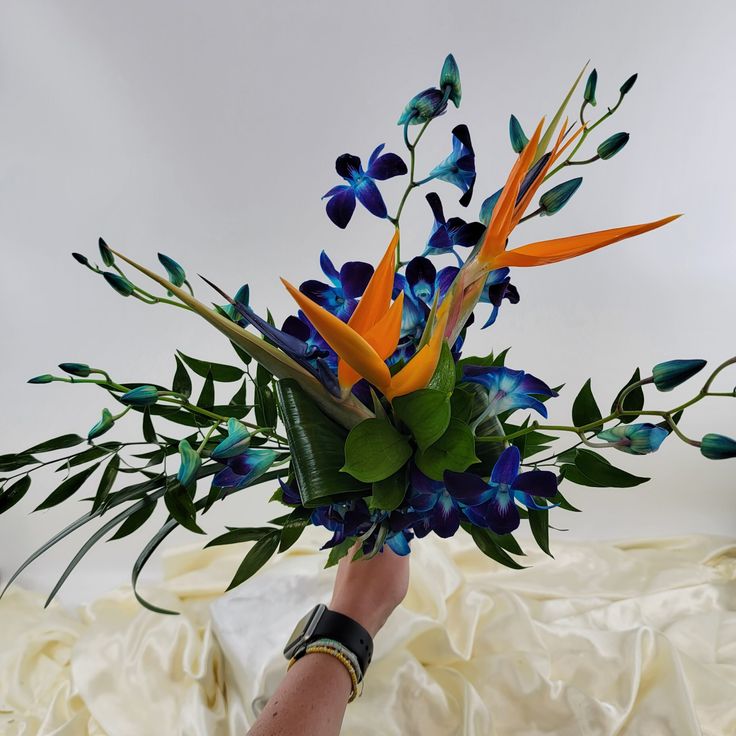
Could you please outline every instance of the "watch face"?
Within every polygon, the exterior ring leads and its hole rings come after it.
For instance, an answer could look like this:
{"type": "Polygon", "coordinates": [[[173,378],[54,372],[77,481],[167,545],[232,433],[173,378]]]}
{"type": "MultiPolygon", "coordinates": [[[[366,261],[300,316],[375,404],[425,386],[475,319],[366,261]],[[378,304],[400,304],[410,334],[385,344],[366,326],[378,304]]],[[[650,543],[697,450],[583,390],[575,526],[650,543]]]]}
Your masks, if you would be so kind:
{"type": "Polygon", "coordinates": [[[306,640],[312,634],[321,615],[326,608],[325,604],[319,604],[311,610],[298,622],[289,639],[284,649],[284,655],[290,659],[297,650],[302,642],[306,640]]]}

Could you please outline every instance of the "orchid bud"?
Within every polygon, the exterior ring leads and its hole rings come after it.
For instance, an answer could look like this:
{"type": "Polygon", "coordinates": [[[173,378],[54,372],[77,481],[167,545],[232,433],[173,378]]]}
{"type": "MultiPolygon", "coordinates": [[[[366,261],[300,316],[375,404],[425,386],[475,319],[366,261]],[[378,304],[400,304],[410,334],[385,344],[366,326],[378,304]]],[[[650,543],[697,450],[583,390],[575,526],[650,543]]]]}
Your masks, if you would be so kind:
{"type": "Polygon", "coordinates": [[[87,257],[82,254],[76,252],[72,252],[72,256],[73,256],[75,260],[81,264],[87,266],[89,265],[89,261],[87,257]]]}
{"type": "Polygon", "coordinates": [[[567,203],[579,187],[582,182],[582,177],[578,177],[568,181],[560,183],[542,195],[539,201],[539,206],[541,210],[541,215],[552,215],[560,211],[567,203]]]}
{"type": "Polygon", "coordinates": [[[123,296],[128,297],[133,293],[134,287],[132,283],[118,274],[110,272],[103,272],[103,275],[106,280],[112,287],[116,291],[123,296]]]}
{"type": "Polygon", "coordinates": [[[614,443],[615,448],[626,453],[640,455],[651,453],[656,451],[669,433],[667,429],[650,423],[636,423],[627,425],[620,425],[603,431],[597,434],[597,438],[603,441],[614,443]]]}
{"type": "Polygon", "coordinates": [[[158,259],[167,271],[168,277],[170,282],[177,286],[181,286],[187,278],[184,270],[178,263],[168,256],[158,252],[158,259]]]}
{"type": "Polygon", "coordinates": [[[102,260],[105,266],[109,267],[113,265],[114,261],[114,256],[110,249],[104,240],[100,237],[98,241],[98,245],[101,257],[102,260]]]}
{"type": "Polygon", "coordinates": [[[623,98],[633,87],[637,79],[638,74],[633,74],[624,82],[620,88],[620,94],[623,98]]]}
{"type": "Polygon", "coordinates": [[[528,139],[524,132],[522,127],[515,115],[511,114],[509,122],[509,134],[513,150],[517,153],[521,153],[528,142],[528,139]]]}
{"type": "Polygon", "coordinates": [[[691,359],[689,360],[672,360],[657,364],[652,371],[654,384],[659,391],[670,391],[696,374],[706,365],[706,361],[701,359],[691,359]]]}
{"type": "Polygon", "coordinates": [[[182,439],[178,445],[180,460],[180,465],[177,475],[177,479],[182,486],[186,487],[196,480],[197,473],[201,465],[201,457],[191,446],[187,439],[182,439]]]}
{"type": "Polygon", "coordinates": [[[613,135],[608,138],[599,145],[597,149],[597,153],[600,158],[604,160],[610,159],[621,150],[622,150],[629,140],[629,133],[621,132],[613,135]]]}
{"type": "Polygon", "coordinates": [[[84,378],[89,377],[91,370],[87,364],[75,363],[63,363],[58,365],[59,368],[72,375],[84,378]]]}
{"type": "Polygon", "coordinates": [[[87,439],[91,440],[103,434],[109,430],[114,426],[114,420],[110,411],[106,407],[102,411],[102,418],[88,431],[87,439]]]}
{"type": "Polygon", "coordinates": [[[443,105],[443,92],[436,88],[429,88],[414,96],[405,107],[397,123],[400,125],[408,124],[413,125],[426,123],[433,118],[445,113],[446,107],[446,101],[443,105]]]}
{"type": "Polygon", "coordinates": [[[457,107],[459,107],[461,98],[461,84],[460,80],[459,69],[453,55],[449,53],[445,60],[441,71],[439,87],[444,93],[447,87],[450,87],[449,99],[457,107]]]}
{"type": "Polygon", "coordinates": [[[210,454],[211,458],[219,461],[242,454],[249,447],[251,435],[245,426],[235,418],[229,418],[228,423],[228,436],[224,439],[214,448],[210,454]]]}
{"type": "Polygon", "coordinates": [[[736,457],[736,440],[723,435],[711,433],[705,435],[701,441],[701,454],[710,459],[726,459],[736,457]]]}
{"type": "Polygon", "coordinates": [[[154,386],[148,385],[144,385],[133,389],[120,396],[120,401],[125,404],[136,407],[143,407],[155,404],[158,398],[158,391],[154,386]]]}
{"type": "Polygon", "coordinates": [[[43,384],[52,382],[57,379],[55,377],[49,374],[44,374],[32,378],[27,381],[28,383],[33,384],[43,384]]]}
{"type": "Polygon", "coordinates": [[[592,106],[596,106],[596,102],[595,95],[597,83],[597,73],[596,69],[593,69],[590,74],[587,80],[584,92],[584,101],[592,106]]]}

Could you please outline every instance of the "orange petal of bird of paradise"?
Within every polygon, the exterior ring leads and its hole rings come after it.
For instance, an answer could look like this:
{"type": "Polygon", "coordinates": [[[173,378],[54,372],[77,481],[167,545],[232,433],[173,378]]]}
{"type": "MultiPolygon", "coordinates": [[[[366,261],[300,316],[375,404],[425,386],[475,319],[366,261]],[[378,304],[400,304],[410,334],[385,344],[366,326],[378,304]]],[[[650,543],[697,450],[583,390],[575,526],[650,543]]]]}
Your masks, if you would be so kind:
{"type": "Polygon", "coordinates": [[[569,259],[634,236],[644,233],[662,226],[678,218],[680,213],[656,221],[549,240],[531,243],[509,251],[505,251],[492,258],[488,265],[491,270],[505,266],[526,267],[549,264],[569,259]]]}
{"type": "Polygon", "coordinates": [[[394,375],[388,388],[384,393],[391,402],[397,396],[403,395],[427,386],[437,366],[444,338],[445,329],[447,322],[448,312],[444,311],[438,319],[429,342],[425,345],[411,358],[409,362],[394,375]]]}
{"type": "Polygon", "coordinates": [[[354,329],[303,294],[282,277],[282,282],[318,332],[343,361],[383,392],[388,386],[391,378],[389,370],[384,361],[370,344],[354,329]]]}

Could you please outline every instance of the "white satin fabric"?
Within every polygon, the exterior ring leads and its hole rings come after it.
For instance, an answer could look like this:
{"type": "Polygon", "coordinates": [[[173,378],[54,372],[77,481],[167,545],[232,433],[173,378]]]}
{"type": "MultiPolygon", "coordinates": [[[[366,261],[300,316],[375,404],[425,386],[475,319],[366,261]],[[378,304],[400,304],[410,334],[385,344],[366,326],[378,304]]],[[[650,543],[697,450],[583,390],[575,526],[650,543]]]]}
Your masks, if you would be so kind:
{"type": "MultiPolygon", "coordinates": [[[[592,736],[733,736],[736,732],[736,539],[700,536],[610,543],[554,543],[555,560],[530,553],[528,570],[506,570],[479,553],[464,534],[450,540],[427,538],[413,545],[410,594],[379,635],[363,696],[347,707],[343,735],[592,736]]],[[[315,551],[323,535],[311,530],[302,541],[238,589],[219,597],[247,548],[178,549],[165,555],[165,581],[144,593],[157,604],[182,610],[182,617],[159,616],[141,609],[127,589],[116,591],[74,611],[55,606],[43,612],[41,596],[15,587],[0,603],[0,733],[4,736],[171,736],[243,736],[286,669],[280,650],[295,621],[315,602],[328,600],[335,569],[323,571],[324,554],[315,551]]]]}

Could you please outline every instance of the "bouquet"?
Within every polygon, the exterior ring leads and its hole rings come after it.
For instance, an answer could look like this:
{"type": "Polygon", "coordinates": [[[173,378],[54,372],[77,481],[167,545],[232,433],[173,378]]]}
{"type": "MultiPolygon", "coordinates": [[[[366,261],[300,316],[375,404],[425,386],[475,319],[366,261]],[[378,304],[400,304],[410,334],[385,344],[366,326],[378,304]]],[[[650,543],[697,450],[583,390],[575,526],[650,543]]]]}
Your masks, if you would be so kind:
{"type": "MultiPolygon", "coordinates": [[[[580,175],[558,182],[559,176],[617,155],[628,144],[629,133],[614,132],[585,154],[582,148],[616,112],[637,82],[634,74],[621,85],[616,103],[596,118],[597,71],[588,73],[575,119],[564,116],[586,72],[583,68],[550,121],[526,128],[512,114],[508,128],[515,160],[502,186],[481,202],[477,220],[445,215],[448,190],[459,189],[461,208],[472,204],[477,165],[468,126],[454,126],[449,155],[421,176],[416,151],[431,122],[462,102],[460,74],[452,54],[445,59],[438,83],[411,97],[398,118],[406,151],[404,158],[378,144],[366,162],[347,152],[335,160],[339,183],[324,194],[326,215],[343,230],[355,217],[357,205],[387,222],[388,246],[376,265],[356,260],[338,265],[324,250],[319,258],[324,280],[307,279],[298,287],[282,279],[296,306],[278,328],[270,312],[250,303],[247,284],[232,295],[202,276],[216,301],[209,306],[198,299],[183,267],[167,254],[157,254],[165,275],[139,264],[99,240],[101,266],[76,252],[74,258],[125,298],[184,309],[205,319],[230,340],[238,365],[228,365],[176,352],[172,385],[119,381],[107,370],[76,362],[59,364],[62,373],[35,376],[30,383],[94,384],[107,394],[107,405],[85,436],[72,432],[0,457],[0,514],[14,506],[30,489],[33,472],[52,463],[66,476],[35,510],[50,509],[73,498],[96,475],[86,512],[33,553],[12,577],[70,533],[99,521],[50,594],[49,602],[84,555],[102,538],[119,539],[143,526],[161,501],[169,514],[132,566],[133,589],[144,565],[167,536],[179,525],[199,535],[207,509],[246,489],[284,505],[282,514],[263,527],[231,526],[206,546],[253,541],[229,587],[247,580],[276,553],[290,548],[308,524],[326,528],[326,565],[332,565],[353,549],[353,557],[372,557],[388,547],[402,556],[423,536],[468,533],[485,556],[516,569],[523,551],[513,533],[527,523],[538,546],[549,554],[550,515],[578,511],[563,496],[565,485],[632,487],[649,480],[617,468],[600,450],[642,455],[653,452],[669,437],[678,438],[712,459],[736,457],[736,441],[719,433],[691,439],[680,426],[684,412],[710,396],[735,397],[736,391],[716,390],[715,379],[736,357],[717,366],[690,400],[665,410],[645,405],[644,388],[667,392],[704,369],[704,359],[667,360],[642,373],[637,369],[605,410],[594,397],[589,379],[575,397],[570,425],[547,423],[547,403],[561,391],[508,361],[508,349],[479,356],[462,355],[467,330],[491,328],[505,304],[521,300],[510,270],[560,262],[665,225],[677,217],[520,245],[516,230],[528,219],[559,214],[582,184],[580,175]],[[411,255],[402,250],[401,216],[409,195],[424,188],[431,225],[423,252],[411,255]],[[143,440],[125,443],[111,439],[114,426],[138,416],[143,440]],[[379,182],[401,176],[407,185],[396,207],[388,209],[379,182]],[[164,297],[135,284],[132,271],[145,275],[165,291],[164,297]],[[164,421],[187,434],[177,438],[164,421]]],[[[147,602],[136,589],[139,602],[156,612],[174,613],[147,602]]]]}

